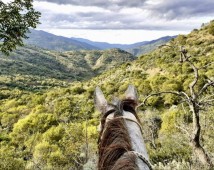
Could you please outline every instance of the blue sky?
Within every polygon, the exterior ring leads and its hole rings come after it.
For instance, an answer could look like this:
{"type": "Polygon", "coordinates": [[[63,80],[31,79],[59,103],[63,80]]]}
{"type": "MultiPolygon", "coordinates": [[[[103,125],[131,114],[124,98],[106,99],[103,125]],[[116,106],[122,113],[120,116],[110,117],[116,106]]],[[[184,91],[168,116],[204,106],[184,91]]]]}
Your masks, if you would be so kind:
{"type": "MultiPolygon", "coordinates": [[[[59,35],[70,37],[76,37],[85,38],[96,41],[127,44],[137,42],[156,39],[163,36],[169,35],[186,34],[195,28],[200,28],[201,24],[214,19],[214,0],[34,0],[34,7],[43,14],[40,19],[41,24],[38,27],[38,29],[53,33],[59,35]]],[[[4,3],[9,0],[3,0],[4,3]]]]}

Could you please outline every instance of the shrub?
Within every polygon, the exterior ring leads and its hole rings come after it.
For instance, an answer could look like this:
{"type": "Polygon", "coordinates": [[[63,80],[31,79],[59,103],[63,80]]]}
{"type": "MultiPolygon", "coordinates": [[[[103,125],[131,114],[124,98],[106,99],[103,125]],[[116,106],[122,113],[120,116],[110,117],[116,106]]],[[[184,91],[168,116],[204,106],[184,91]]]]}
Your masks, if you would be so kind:
{"type": "Polygon", "coordinates": [[[213,23],[209,26],[208,31],[209,33],[214,36],[214,23],[213,23]]]}

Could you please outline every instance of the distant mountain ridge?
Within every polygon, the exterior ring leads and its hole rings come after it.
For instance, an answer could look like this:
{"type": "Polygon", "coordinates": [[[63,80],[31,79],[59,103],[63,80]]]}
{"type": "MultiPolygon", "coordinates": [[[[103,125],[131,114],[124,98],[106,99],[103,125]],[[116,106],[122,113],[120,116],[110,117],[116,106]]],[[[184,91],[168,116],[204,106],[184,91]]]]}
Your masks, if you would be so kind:
{"type": "Polygon", "coordinates": [[[89,44],[82,42],[69,38],[61,36],[59,36],[40,30],[35,30],[31,29],[29,34],[26,35],[29,37],[29,38],[24,41],[26,45],[27,44],[30,45],[34,45],[38,47],[56,51],[61,51],[80,50],[96,50],[100,48],[98,48],[89,44]]]}
{"type": "Polygon", "coordinates": [[[119,48],[125,50],[130,50],[130,49],[139,47],[144,46],[150,44],[156,43],[160,41],[165,41],[167,42],[173,38],[177,37],[175,36],[165,36],[154,40],[148,41],[139,42],[131,44],[114,44],[103,42],[90,41],[90,40],[82,38],[76,38],[72,37],[71,39],[85,43],[89,44],[93,46],[95,46],[101,49],[102,49],[119,48]]]}
{"type": "Polygon", "coordinates": [[[75,37],[69,38],[61,36],[56,36],[56,35],[39,30],[30,30],[32,31],[28,35],[29,38],[25,40],[25,44],[32,45],[34,45],[38,47],[50,50],[58,51],[63,52],[63,51],[82,50],[102,50],[114,48],[119,48],[123,50],[125,50],[131,53],[136,56],[149,52],[156,48],[159,45],[165,44],[166,43],[173,38],[177,37],[175,36],[168,36],[162,37],[158,39],[150,41],[144,41],[136,43],[130,44],[113,44],[105,42],[97,42],[82,38],[73,38],[75,37]]]}
{"type": "Polygon", "coordinates": [[[136,56],[139,56],[143,54],[148,53],[154,50],[160,46],[167,43],[168,42],[173,39],[177,37],[178,36],[164,36],[166,37],[162,37],[158,39],[146,42],[142,45],[136,46],[132,48],[128,49],[126,49],[126,51],[136,56]]]}

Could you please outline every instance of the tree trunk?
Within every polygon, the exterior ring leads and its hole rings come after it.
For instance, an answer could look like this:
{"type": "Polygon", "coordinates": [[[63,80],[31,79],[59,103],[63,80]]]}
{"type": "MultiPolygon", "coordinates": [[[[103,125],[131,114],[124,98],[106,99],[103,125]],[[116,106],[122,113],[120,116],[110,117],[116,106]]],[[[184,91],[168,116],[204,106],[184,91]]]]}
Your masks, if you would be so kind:
{"type": "Polygon", "coordinates": [[[201,163],[208,166],[212,167],[213,166],[211,160],[204,149],[201,145],[200,140],[201,127],[200,124],[199,109],[196,103],[197,102],[193,102],[190,107],[193,114],[193,128],[191,140],[191,145],[195,154],[201,163]]]}

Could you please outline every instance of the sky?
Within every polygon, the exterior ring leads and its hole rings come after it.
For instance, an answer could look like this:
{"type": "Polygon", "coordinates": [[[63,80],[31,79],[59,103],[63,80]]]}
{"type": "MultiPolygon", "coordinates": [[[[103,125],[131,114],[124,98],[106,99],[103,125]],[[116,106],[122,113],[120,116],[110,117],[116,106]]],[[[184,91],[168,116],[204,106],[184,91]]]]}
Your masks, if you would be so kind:
{"type": "MultiPolygon", "coordinates": [[[[41,12],[40,25],[38,25],[37,29],[46,31],[58,35],[69,37],[85,38],[94,41],[125,44],[129,44],[137,42],[152,40],[165,36],[170,35],[186,34],[195,28],[200,28],[202,23],[206,23],[214,19],[214,0],[34,0],[34,8],[41,12]]],[[[9,0],[3,0],[4,3],[9,0]]]]}

